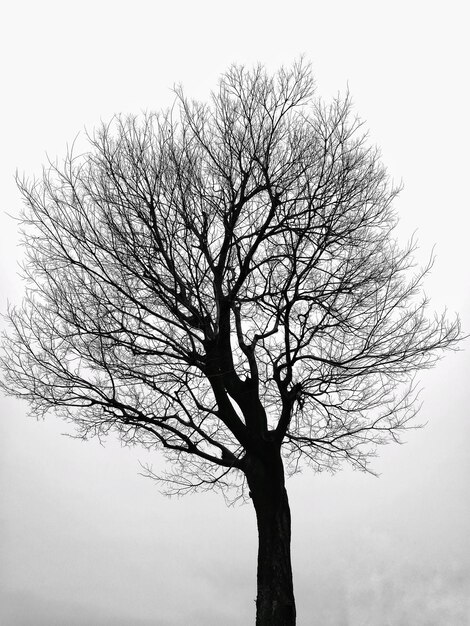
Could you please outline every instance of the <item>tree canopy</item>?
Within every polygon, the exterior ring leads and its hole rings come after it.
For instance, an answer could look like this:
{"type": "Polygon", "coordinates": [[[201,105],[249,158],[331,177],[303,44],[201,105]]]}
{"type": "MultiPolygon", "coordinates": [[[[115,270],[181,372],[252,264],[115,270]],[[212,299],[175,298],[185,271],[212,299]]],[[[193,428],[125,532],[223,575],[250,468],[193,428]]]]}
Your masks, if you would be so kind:
{"type": "Polygon", "coordinates": [[[459,323],[429,313],[421,282],[429,267],[417,268],[413,260],[414,242],[401,247],[393,234],[398,219],[392,205],[398,193],[353,111],[349,95],[326,104],[317,98],[309,66],[301,62],[270,75],[260,66],[251,71],[234,65],[223,75],[208,104],[189,100],[179,88],[171,111],[117,117],[88,136],[88,151],[76,155],[72,149],[62,163],[50,163],[39,180],[18,180],[25,202],[22,220],[26,257],[23,270],[29,285],[23,305],[8,312],[13,329],[3,343],[4,389],[29,401],[34,414],[41,416],[51,409],[76,424],[78,437],[103,436],[114,430],[124,442],[163,450],[171,462],[165,478],[168,491],[182,493],[196,488],[244,486],[246,456],[261,454],[266,444],[279,447],[289,472],[296,472],[305,462],[316,470],[337,469],[344,460],[364,470],[377,445],[396,439],[413,421],[417,408],[414,373],[433,364],[442,349],[454,346],[460,334],[459,323]]]}

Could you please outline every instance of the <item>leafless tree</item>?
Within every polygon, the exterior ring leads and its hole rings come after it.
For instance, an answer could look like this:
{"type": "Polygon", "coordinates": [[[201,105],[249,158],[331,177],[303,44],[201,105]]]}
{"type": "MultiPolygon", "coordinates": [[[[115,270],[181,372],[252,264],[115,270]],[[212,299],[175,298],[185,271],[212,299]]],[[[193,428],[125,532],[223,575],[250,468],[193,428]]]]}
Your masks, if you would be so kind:
{"type": "Polygon", "coordinates": [[[52,410],[77,425],[77,436],[85,438],[116,432],[124,442],[164,451],[172,471],[161,477],[171,493],[218,487],[226,494],[251,496],[256,513],[259,532],[257,625],[291,625],[296,622],[290,555],[290,514],[284,478],[305,463],[315,470],[336,470],[344,460],[365,471],[377,445],[395,439],[412,424],[417,409],[414,374],[432,365],[443,349],[455,347],[460,333],[458,321],[448,323],[444,316],[427,316],[427,303],[420,286],[428,268],[416,269],[413,260],[414,243],[401,248],[393,236],[397,218],[391,205],[398,193],[352,112],[349,97],[336,99],[327,105],[315,97],[310,67],[300,62],[271,76],[261,66],[251,71],[234,65],[223,75],[209,105],[188,100],[178,88],[174,107],[166,113],[117,118],[88,137],[90,150],[77,156],[72,149],[62,164],[50,163],[40,180],[18,180],[26,204],[22,220],[27,259],[23,267],[28,286],[23,306],[8,311],[12,328],[3,345],[4,389],[28,401],[37,416],[52,410]]]}

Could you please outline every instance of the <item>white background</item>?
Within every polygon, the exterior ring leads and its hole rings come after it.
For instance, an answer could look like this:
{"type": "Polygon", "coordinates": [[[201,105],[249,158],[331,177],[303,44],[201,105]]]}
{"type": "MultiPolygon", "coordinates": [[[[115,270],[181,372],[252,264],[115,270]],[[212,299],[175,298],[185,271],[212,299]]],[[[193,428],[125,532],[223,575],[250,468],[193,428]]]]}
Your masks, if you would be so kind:
{"type": "MultiPolygon", "coordinates": [[[[397,205],[403,242],[416,230],[423,263],[436,243],[436,264],[426,288],[435,309],[461,313],[464,330],[470,333],[469,260],[469,143],[468,22],[463,1],[333,2],[184,2],[27,2],[18,0],[1,11],[0,308],[5,312],[7,300],[19,302],[22,287],[16,273],[21,251],[17,246],[16,224],[5,214],[17,215],[21,204],[13,179],[15,170],[37,175],[47,156],[63,156],[67,145],[84,126],[90,129],[116,112],[131,113],[165,107],[172,101],[171,86],[182,82],[188,95],[205,99],[229,63],[265,63],[271,71],[303,55],[312,62],[319,93],[328,98],[349,86],[357,112],[365,121],[393,177],[406,183],[397,205]]],[[[154,483],[139,476],[138,460],[150,460],[143,451],[123,449],[115,441],[83,443],[59,436],[67,428],[52,417],[42,424],[26,417],[27,406],[2,397],[0,407],[0,622],[6,626],[150,626],[243,626],[254,622],[256,535],[254,513],[250,506],[226,508],[222,497],[209,494],[170,500],[160,495],[154,483]]],[[[375,463],[380,479],[347,470],[333,477],[308,473],[289,481],[293,522],[293,555],[299,626],[442,626],[470,625],[470,418],[469,355],[465,350],[447,356],[432,372],[424,373],[421,418],[428,426],[407,436],[408,445],[382,448],[375,463]]]]}

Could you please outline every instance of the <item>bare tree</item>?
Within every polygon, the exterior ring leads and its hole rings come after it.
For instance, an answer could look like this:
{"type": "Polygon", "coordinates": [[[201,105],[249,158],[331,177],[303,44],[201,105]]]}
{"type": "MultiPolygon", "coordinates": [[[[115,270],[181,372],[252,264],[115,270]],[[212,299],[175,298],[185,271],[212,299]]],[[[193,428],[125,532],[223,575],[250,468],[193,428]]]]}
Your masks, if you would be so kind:
{"type": "Polygon", "coordinates": [[[9,310],[12,331],[4,341],[3,371],[5,391],[29,401],[34,414],[41,416],[51,409],[76,425],[80,438],[116,432],[124,442],[164,451],[172,470],[161,478],[170,492],[182,493],[200,488],[233,488],[232,497],[251,496],[256,513],[259,532],[257,625],[294,625],[295,611],[290,554],[290,514],[284,478],[305,463],[315,470],[337,469],[344,460],[365,471],[377,445],[398,438],[417,412],[414,373],[433,364],[443,349],[455,346],[460,334],[458,321],[448,323],[444,316],[428,318],[420,283],[429,268],[415,269],[412,244],[401,248],[393,237],[397,218],[391,205],[398,192],[351,111],[349,96],[326,105],[316,98],[309,66],[299,63],[270,77],[261,66],[251,71],[234,65],[222,77],[209,105],[187,100],[179,88],[174,108],[168,113],[116,118],[89,137],[89,152],[75,156],[72,149],[61,165],[50,164],[40,181],[19,180],[26,207],[22,216],[27,258],[24,269],[28,285],[23,307],[9,310]]]}

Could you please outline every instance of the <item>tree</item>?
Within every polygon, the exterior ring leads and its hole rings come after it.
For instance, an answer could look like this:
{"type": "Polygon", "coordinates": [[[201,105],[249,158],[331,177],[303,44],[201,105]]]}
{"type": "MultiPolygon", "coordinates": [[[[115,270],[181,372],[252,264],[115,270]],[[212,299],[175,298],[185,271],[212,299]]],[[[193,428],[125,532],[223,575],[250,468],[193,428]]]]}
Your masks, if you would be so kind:
{"type": "Polygon", "coordinates": [[[23,267],[28,286],[22,307],[8,310],[12,330],[3,343],[4,390],[29,402],[33,413],[39,417],[52,410],[76,425],[78,437],[102,436],[114,431],[126,443],[164,451],[172,469],[159,478],[173,494],[212,487],[253,501],[259,529],[257,625],[295,625],[295,611],[290,554],[290,513],[284,478],[306,464],[318,470],[337,470],[344,460],[365,471],[377,445],[393,440],[412,425],[417,409],[414,373],[433,364],[443,349],[455,347],[460,336],[459,321],[447,322],[445,315],[429,318],[421,284],[430,266],[416,270],[413,259],[414,242],[400,248],[393,235],[397,220],[392,204],[399,191],[390,181],[376,149],[369,146],[360,121],[352,115],[349,96],[326,105],[315,97],[310,68],[301,62],[270,76],[261,66],[251,71],[234,65],[222,77],[209,105],[191,101],[177,88],[175,106],[167,113],[117,118],[88,137],[90,151],[76,156],[71,149],[62,164],[50,163],[40,180],[18,180],[25,202],[22,220],[27,259],[23,267]]]}

